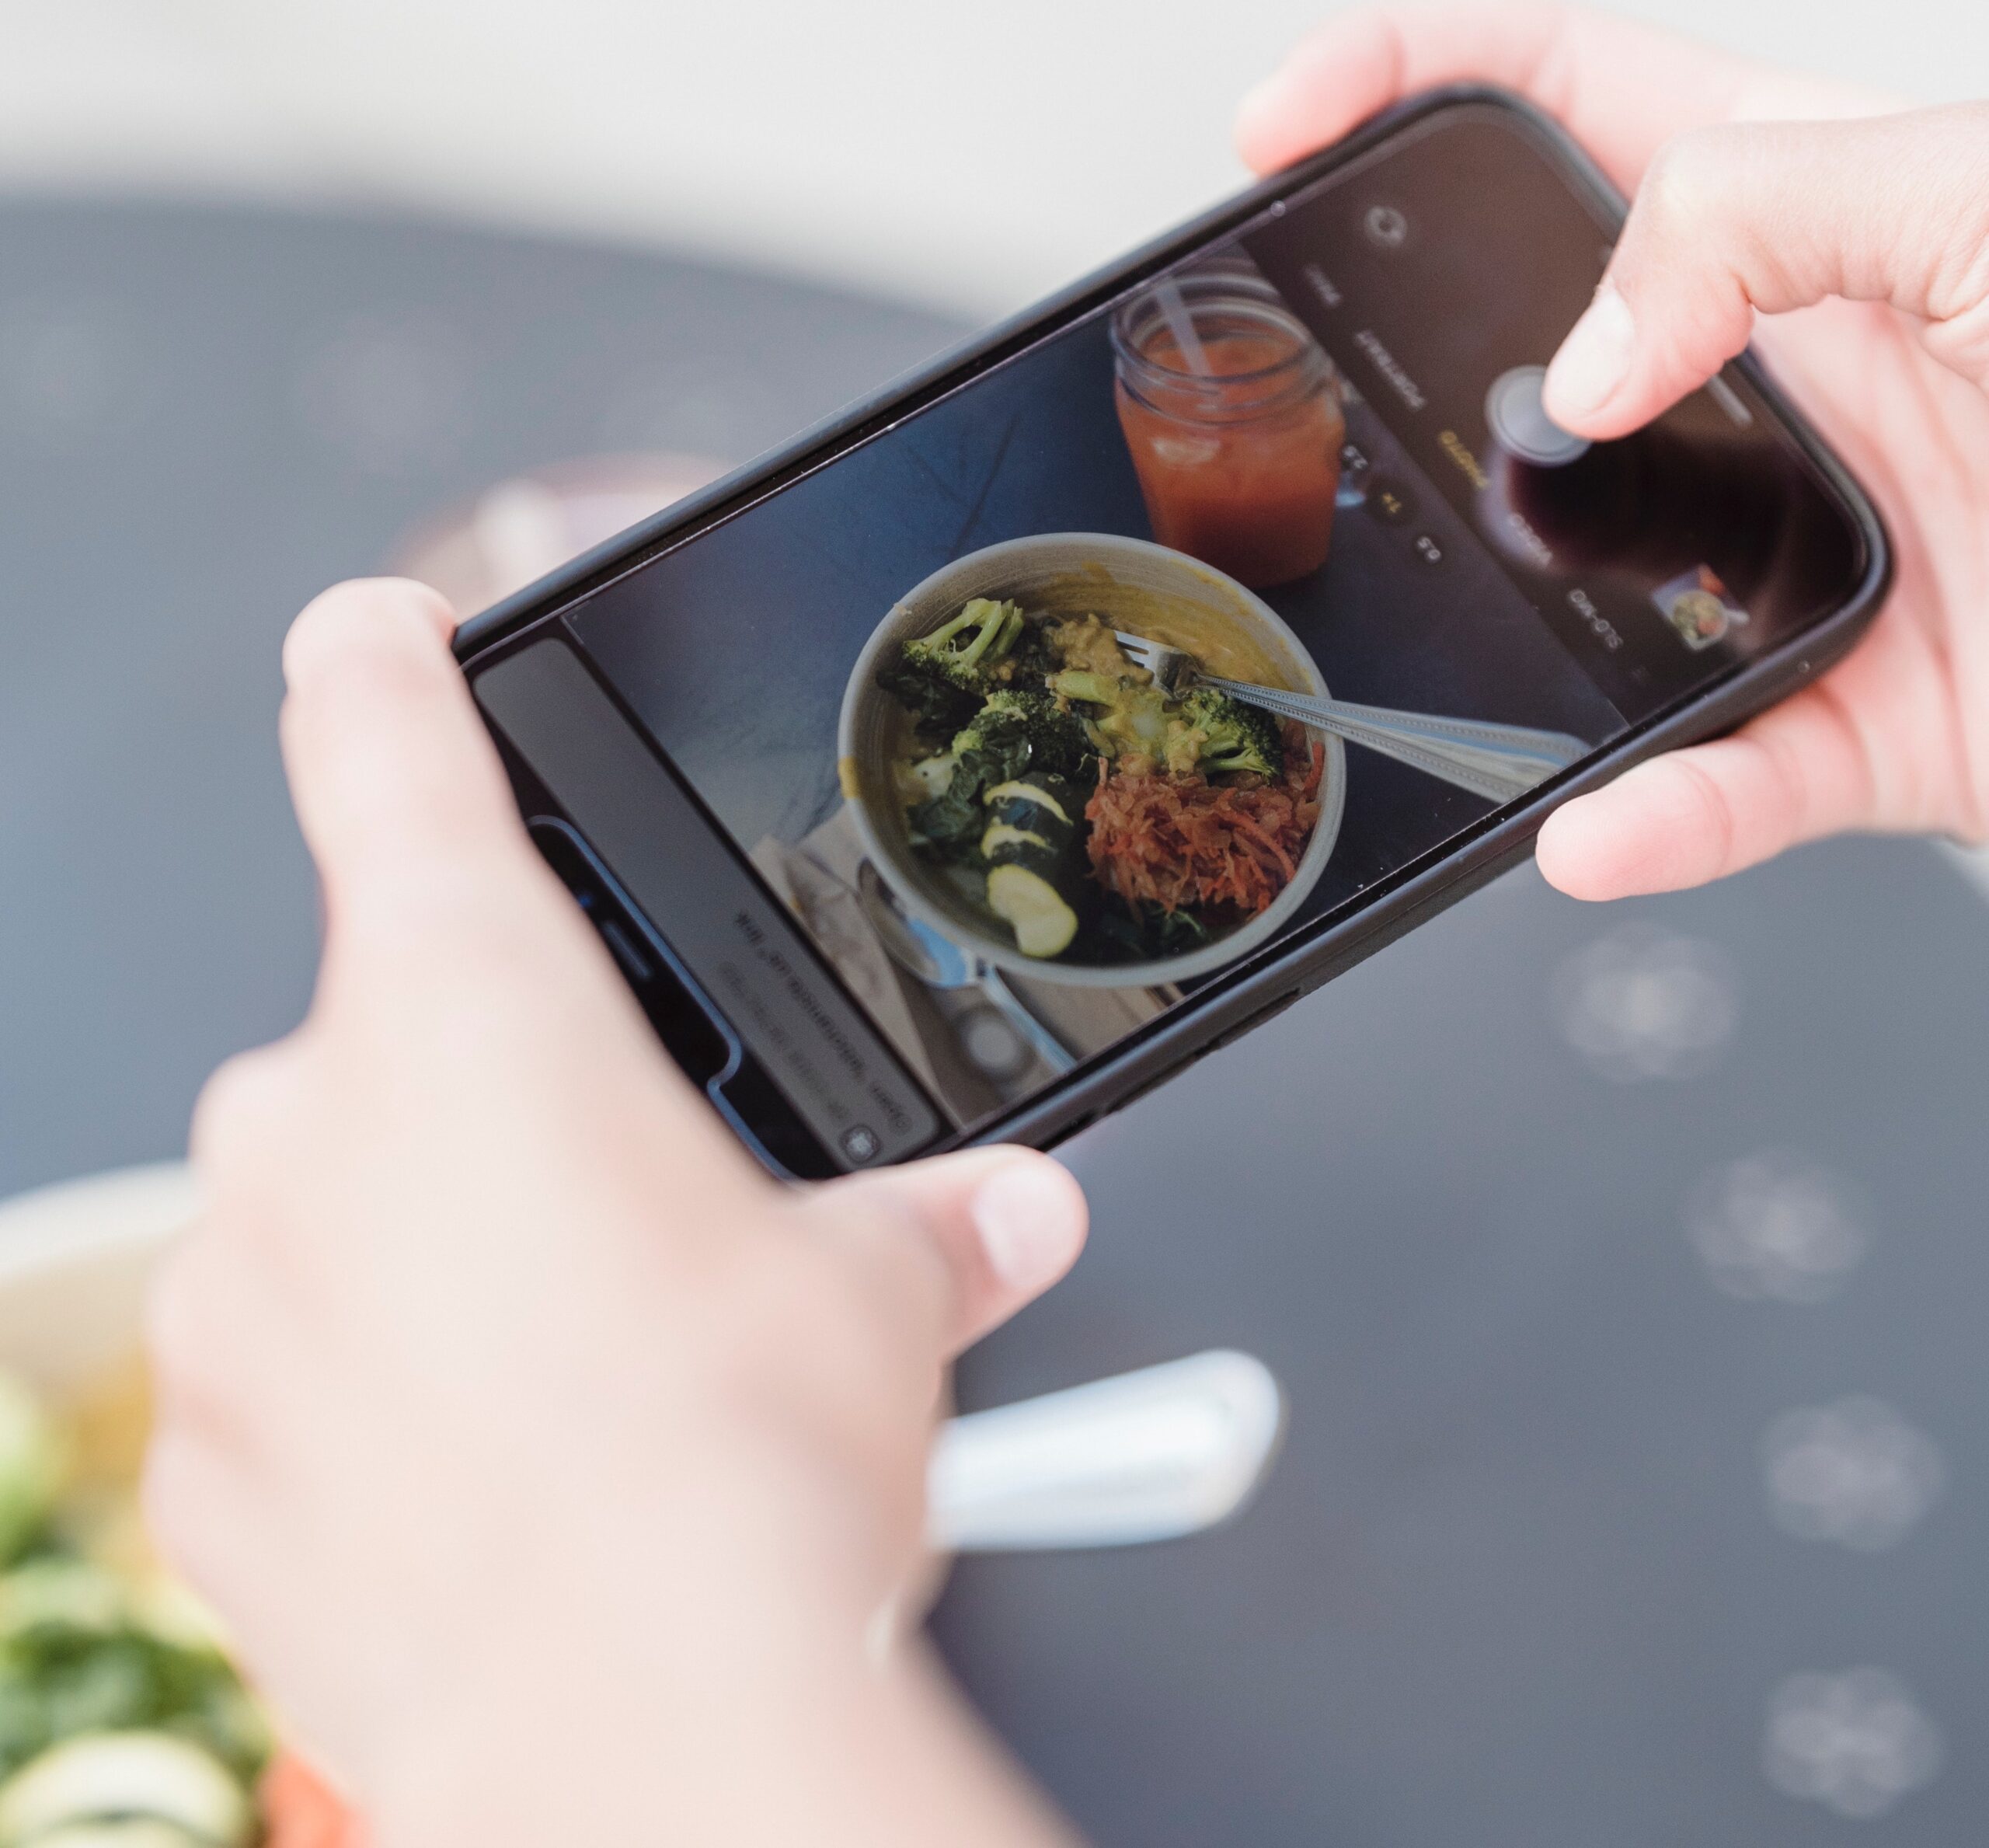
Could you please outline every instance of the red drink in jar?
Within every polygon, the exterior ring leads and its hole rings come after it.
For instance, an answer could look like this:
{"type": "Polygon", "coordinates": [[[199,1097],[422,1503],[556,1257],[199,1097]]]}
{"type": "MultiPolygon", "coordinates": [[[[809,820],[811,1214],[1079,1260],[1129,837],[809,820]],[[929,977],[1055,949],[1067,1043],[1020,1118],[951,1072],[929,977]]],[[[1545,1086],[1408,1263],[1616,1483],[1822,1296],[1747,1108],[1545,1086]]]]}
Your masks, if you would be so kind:
{"type": "Polygon", "coordinates": [[[1338,375],[1316,340],[1261,277],[1226,270],[1172,279],[1133,299],[1114,316],[1116,407],[1156,539],[1255,588],[1283,584],[1316,571],[1328,555],[1346,425],[1338,375]]]}

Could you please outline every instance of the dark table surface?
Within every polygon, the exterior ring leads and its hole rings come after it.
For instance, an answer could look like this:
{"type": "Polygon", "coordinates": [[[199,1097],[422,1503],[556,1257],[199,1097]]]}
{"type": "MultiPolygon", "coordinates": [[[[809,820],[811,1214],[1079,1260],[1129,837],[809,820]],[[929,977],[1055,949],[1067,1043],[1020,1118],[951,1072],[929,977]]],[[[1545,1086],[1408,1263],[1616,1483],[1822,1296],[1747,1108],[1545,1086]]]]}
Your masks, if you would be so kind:
{"type": "Polygon", "coordinates": [[[294,1024],[306,1000],[315,950],[314,887],[283,791],[275,740],[280,637],[295,610],[329,581],[381,568],[398,537],[424,515],[522,469],[601,452],[680,451],[734,461],[755,453],[955,340],[963,330],[929,315],[697,264],[414,222],[14,201],[0,212],[0,1191],[180,1149],[198,1083],[221,1057],[294,1024]]]}
{"type": "Polygon", "coordinates": [[[980,1407],[1221,1345],[1257,1354],[1287,1389],[1287,1442],[1262,1498],[1227,1530],[1141,1550],[969,1560],[957,1573],[937,1627],[976,1698],[1102,1848],[1339,1844],[1343,1848],[1754,1848],[1848,1840],[1934,1845],[1974,1839],[1989,1805],[1989,1376],[1982,1329],[1989,1291],[1989,912],[1954,869],[1921,845],[1858,842],[1811,850],[1707,892],[1598,911],[1559,898],[1530,870],[1509,877],[1094,1132],[1072,1151],[1096,1208],[1092,1247],[1068,1283],[967,1358],[962,1400],[980,1407]],[[1792,1797],[1764,1774],[1772,1711],[1821,1759],[1776,1776],[1831,1798],[1792,1797]],[[1936,1731],[1944,1761],[1927,1788],[1914,1783],[1936,1731]]]}
{"type": "MultiPolygon", "coordinates": [[[[1342,1843],[1350,1848],[1963,1841],[1987,1811],[1989,1373],[1981,1361],[1989,1188],[1989,916],[1951,868],[1922,846],[1855,842],[1813,851],[1710,892],[1597,913],[1515,875],[1073,1146],[1098,1212],[1094,1248],[1067,1288],[971,1357],[962,1393],[979,1405],[1224,1344],[1262,1355],[1290,1394],[1289,1442],[1263,1498],[1228,1530],[1163,1548],[969,1564],[939,1614],[939,1637],[998,1724],[1102,1844],[1342,1843]]],[[[298,1016],[315,957],[314,899],[274,751],[277,642],[293,610],[326,581],[374,567],[420,514],[518,469],[608,448],[748,455],[943,344],[960,330],[926,315],[695,264],[413,223],[18,202],[0,207],[0,1191],[176,1151],[205,1069],[298,1016]]]]}

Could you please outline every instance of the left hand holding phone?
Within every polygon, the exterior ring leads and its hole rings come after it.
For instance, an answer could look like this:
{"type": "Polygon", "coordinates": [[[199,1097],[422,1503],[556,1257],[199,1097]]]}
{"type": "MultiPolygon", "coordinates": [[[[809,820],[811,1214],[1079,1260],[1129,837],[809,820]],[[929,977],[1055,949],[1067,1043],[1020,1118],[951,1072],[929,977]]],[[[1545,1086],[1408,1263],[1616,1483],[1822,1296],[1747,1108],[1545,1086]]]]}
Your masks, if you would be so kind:
{"type": "Polygon", "coordinates": [[[1085,1205],[1062,1168],[1022,1150],[977,1151],[800,1191],[768,1180],[665,1058],[601,943],[531,846],[448,645],[451,614],[421,586],[378,581],[328,591],[301,616],[287,643],[283,743],[301,825],[320,871],[326,919],[323,962],[309,1017],[284,1042],[230,1062],[203,1094],[193,1137],[206,1217],[168,1267],[152,1318],[160,1412],[146,1491],[162,1544],[231,1623],[247,1667],[284,1719],[367,1815],[380,1848],[674,1839],[717,1844],[926,1842],[942,1813],[950,1842],[1014,1845],[1069,1839],[953,1700],[916,1644],[873,1645],[921,1564],[926,1459],[949,1356],[1061,1277],[1082,1245],[1085,1205]]]}

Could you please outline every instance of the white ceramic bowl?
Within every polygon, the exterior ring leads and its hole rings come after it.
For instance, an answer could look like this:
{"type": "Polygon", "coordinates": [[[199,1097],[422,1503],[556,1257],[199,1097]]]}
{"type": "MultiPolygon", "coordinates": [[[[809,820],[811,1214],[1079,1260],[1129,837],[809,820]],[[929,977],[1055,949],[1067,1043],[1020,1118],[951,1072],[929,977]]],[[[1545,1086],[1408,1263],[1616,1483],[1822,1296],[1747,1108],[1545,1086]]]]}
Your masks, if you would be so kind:
{"type": "MultiPolygon", "coordinates": [[[[1211,1352],[953,1421],[942,1428],[933,1455],[930,1517],[937,1552],[1115,1545],[1175,1537],[1226,1521],[1248,1499],[1269,1466],[1282,1424],[1282,1394],[1263,1364],[1244,1355],[1211,1352]]],[[[117,1377],[141,1348],[145,1291],[160,1259],[197,1210],[193,1183],[183,1163],[116,1170],[0,1201],[0,1367],[23,1379],[58,1407],[117,1377]]]]}
{"type": "Polygon", "coordinates": [[[912,850],[890,769],[905,733],[903,710],[876,685],[878,670],[907,640],[931,633],[974,597],[1014,598],[1029,610],[1096,614],[1123,629],[1190,650],[1216,672],[1322,697],[1328,692],[1317,668],[1295,635],[1263,601],[1232,579],[1179,553],[1148,542],[1113,535],[1072,533],[1027,536],[977,550],[931,574],[892,608],[859,655],[845,694],[838,731],[839,777],[869,857],[907,909],[934,929],[998,967],[1045,982],[1094,987],[1150,987],[1210,974],[1251,953],[1281,930],[1304,903],[1332,853],[1342,818],[1346,785],[1344,745],[1327,736],[1319,818],[1290,883],[1267,909],[1217,940],[1183,955],[1140,964],[1102,965],[1027,957],[992,919],[923,863],[912,850]]]}
{"type": "Polygon", "coordinates": [[[145,1292],[158,1258],[195,1215],[197,1200],[186,1165],[175,1163],[126,1169],[47,1187],[0,1203],[0,1364],[57,1402],[85,1391],[129,1362],[141,1342],[145,1292]]]}

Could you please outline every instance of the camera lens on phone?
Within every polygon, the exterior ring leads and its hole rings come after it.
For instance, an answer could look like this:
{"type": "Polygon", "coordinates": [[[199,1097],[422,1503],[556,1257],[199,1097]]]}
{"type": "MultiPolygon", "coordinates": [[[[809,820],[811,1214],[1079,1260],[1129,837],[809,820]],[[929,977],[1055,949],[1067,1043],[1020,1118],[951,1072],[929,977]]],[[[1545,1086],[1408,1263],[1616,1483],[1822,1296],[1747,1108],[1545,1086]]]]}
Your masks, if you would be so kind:
{"type": "Polygon", "coordinates": [[[1409,228],[1408,221],[1402,211],[1390,204],[1378,204],[1369,207],[1364,217],[1363,224],[1366,235],[1378,247],[1391,251],[1399,249],[1407,240],[1409,228]]]}

